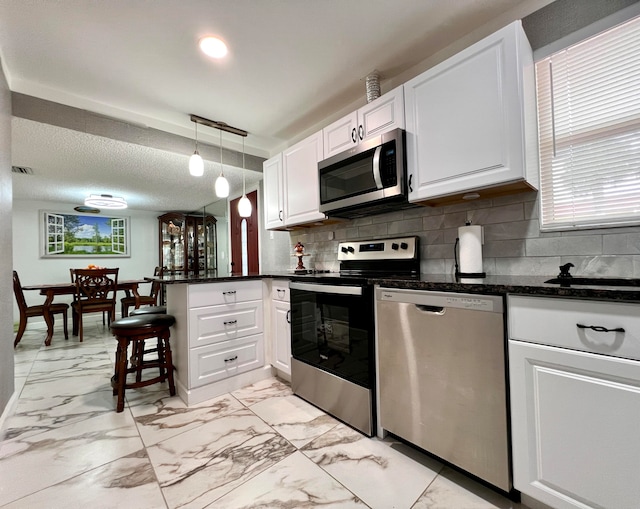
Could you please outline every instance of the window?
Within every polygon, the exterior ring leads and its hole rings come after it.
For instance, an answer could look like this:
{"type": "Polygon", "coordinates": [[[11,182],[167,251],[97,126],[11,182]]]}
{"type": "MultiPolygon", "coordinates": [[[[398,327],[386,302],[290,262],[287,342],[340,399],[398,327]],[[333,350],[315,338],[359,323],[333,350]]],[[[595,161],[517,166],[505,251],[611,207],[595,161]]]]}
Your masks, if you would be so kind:
{"type": "Polygon", "coordinates": [[[541,178],[540,189],[542,230],[562,230],[640,224],[640,17],[555,53],[536,63],[541,178]]]}

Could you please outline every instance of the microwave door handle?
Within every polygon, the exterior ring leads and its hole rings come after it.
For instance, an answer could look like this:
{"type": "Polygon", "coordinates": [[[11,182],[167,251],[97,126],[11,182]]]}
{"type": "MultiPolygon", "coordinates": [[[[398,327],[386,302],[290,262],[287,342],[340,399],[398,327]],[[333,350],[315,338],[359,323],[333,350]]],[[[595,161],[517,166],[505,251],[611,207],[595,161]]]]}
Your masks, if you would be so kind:
{"type": "Polygon", "coordinates": [[[383,189],[382,178],[381,180],[380,163],[380,157],[382,146],[378,146],[375,150],[373,160],[373,174],[374,180],[376,184],[377,189],[383,189]]]}

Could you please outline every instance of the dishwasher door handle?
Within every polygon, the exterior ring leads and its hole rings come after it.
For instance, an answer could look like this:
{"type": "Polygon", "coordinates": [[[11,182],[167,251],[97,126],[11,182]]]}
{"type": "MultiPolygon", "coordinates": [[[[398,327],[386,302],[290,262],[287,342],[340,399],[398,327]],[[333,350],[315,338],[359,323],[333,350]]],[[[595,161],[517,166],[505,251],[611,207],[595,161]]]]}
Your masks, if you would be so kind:
{"type": "Polygon", "coordinates": [[[438,315],[444,315],[445,311],[445,308],[440,306],[423,305],[419,304],[415,304],[415,307],[422,312],[438,315]]]}

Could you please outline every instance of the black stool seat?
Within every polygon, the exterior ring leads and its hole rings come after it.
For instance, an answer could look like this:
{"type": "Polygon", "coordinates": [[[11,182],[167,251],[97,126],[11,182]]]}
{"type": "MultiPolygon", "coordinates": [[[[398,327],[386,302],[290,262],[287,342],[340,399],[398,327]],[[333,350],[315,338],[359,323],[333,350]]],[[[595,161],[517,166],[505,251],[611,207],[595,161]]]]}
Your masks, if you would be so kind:
{"type": "Polygon", "coordinates": [[[122,330],[131,332],[136,329],[141,329],[146,330],[150,328],[163,327],[170,327],[175,323],[175,319],[172,315],[162,314],[144,314],[142,315],[131,315],[127,317],[119,319],[113,322],[110,327],[112,333],[122,330]]]}
{"type": "Polygon", "coordinates": [[[151,314],[166,314],[167,310],[166,306],[147,306],[136,309],[132,310],[129,314],[129,316],[135,316],[151,314]]]}
{"type": "Polygon", "coordinates": [[[175,323],[175,319],[172,315],[162,314],[145,314],[137,316],[129,316],[110,323],[110,329],[118,341],[114,374],[112,380],[113,394],[118,396],[116,411],[121,413],[124,408],[124,399],[125,389],[137,388],[161,382],[168,381],[171,396],[175,395],[175,387],[173,375],[172,353],[169,340],[170,336],[170,327],[175,323]],[[157,338],[157,359],[147,361],[143,359],[145,339],[157,338]],[[147,368],[159,368],[159,376],[142,381],[142,370],[147,368]],[[136,381],[127,383],[127,377],[128,373],[136,373],[136,381]],[[132,354],[129,367],[128,348],[132,342],[132,354]]]}

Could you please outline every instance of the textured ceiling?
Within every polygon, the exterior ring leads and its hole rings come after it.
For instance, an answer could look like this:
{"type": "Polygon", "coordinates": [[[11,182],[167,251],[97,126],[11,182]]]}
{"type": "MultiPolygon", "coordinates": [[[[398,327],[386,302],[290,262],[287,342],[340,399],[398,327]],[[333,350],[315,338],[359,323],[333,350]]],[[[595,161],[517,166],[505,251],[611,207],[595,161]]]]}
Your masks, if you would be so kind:
{"type": "MultiPolygon", "coordinates": [[[[476,39],[547,4],[550,0],[156,0],[55,0],[1,0],[0,5],[0,55],[10,90],[186,137],[193,137],[194,126],[189,119],[190,113],[225,123],[248,131],[246,152],[266,158],[296,140],[365,102],[364,77],[375,69],[381,73],[383,93],[417,72],[429,57],[471,35],[476,39]],[[214,61],[197,52],[197,40],[207,34],[216,34],[226,41],[231,51],[225,61],[214,61]]],[[[126,190],[133,207],[152,209],[157,189],[174,186],[175,195],[163,197],[169,202],[191,196],[193,206],[205,187],[202,183],[183,178],[187,155],[165,154],[141,147],[132,147],[77,133],[57,133],[17,122],[14,130],[15,150],[13,164],[37,167],[50,181],[43,180],[51,200],[71,199],[71,188],[114,193],[126,190]],[[71,177],[89,164],[96,174],[87,179],[79,172],[74,184],[71,177]],[[56,154],[52,139],[70,150],[65,154],[56,154]],[[56,159],[69,168],[49,168],[56,159]],[[41,155],[43,142],[50,150],[41,155]],[[100,155],[111,158],[98,161],[100,155]]],[[[17,176],[14,196],[19,199],[36,195],[37,178],[26,184],[17,176]]],[[[217,144],[217,130],[201,128],[200,140],[217,144]]]]}
{"type": "MultiPolygon", "coordinates": [[[[125,197],[131,209],[164,211],[171,210],[195,210],[216,201],[213,190],[213,183],[220,171],[219,163],[205,162],[205,175],[199,179],[188,175],[188,155],[174,153],[23,119],[15,117],[12,121],[12,159],[15,165],[33,168],[34,175],[13,174],[13,192],[16,199],[53,201],[80,204],[84,196],[94,193],[105,193],[125,197]]],[[[225,166],[225,175],[236,194],[242,191],[242,173],[241,169],[225,166]]],[[[245,170],[247,189],[254,188],[262,177],[260,172],[245,170]]]]}

